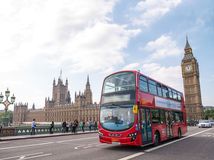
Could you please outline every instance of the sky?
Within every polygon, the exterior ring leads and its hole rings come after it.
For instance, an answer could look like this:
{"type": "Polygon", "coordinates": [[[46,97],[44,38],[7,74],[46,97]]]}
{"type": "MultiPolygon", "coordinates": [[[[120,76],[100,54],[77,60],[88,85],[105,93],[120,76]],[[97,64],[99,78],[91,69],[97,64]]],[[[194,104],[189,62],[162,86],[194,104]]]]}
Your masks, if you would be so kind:
{"type": "MultiPolygon", "coordinates": [[[[64,83],[67,77],[72,101],[74,101],[74,93],[79,91],[83,92],[85,88],[87,77],[89,75],[91,87],[93,94],[93,100],[99,103],[102,84],[105,77],[114,72],[127,69],[132,69],[139,70],[143,73],[178,90],[183,92],[183,82],[181,72],[181,61],[184,55],[184,48],[186,41],[186,34],[193,51],[193,53],[199,64],[202,100],[203,106],[214,106],[213,90],[214,88],[214,66],[213,62],[214,56],[214,0],[208,0],[109,0],[16,0],[0,0],[0,92],[4,93],[7,88],[16,96],[16,103],[27,103],[30,109],[34,103],[36,108],[43,108],[45,104],[45,97],[52,97],[52,89],[53,79],[59,79],[61,69],[64,83]]],[[[12,104],[8,109],[13,110],[12,104]]],[[[5,108],[0,105],[0,110],[5,108]]]]}

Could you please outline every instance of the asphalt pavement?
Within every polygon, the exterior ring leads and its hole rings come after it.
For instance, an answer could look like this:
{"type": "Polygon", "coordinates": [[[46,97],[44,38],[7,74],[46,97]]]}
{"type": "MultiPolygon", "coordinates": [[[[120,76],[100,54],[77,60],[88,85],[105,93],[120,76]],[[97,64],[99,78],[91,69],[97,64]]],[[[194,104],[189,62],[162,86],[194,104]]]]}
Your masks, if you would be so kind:
{"type": "Polygon", "coordinates": [[[193,127],[190,127],[188,133],[182,138],[168,141],[156,147],[151,146],[143,147],[138,147],[122,146],[115,144],[103,144],[99,142],[97,133],[69,135],[62,136],[48,137],[28,139],[19,140],[3,141],[0,142],[0,160],[23,160],[27,159],[40,160],[130,160],[188,160],[213,160],[214,154],[213,150],[214,146],[214,128],[209,129],[193,127]]]}

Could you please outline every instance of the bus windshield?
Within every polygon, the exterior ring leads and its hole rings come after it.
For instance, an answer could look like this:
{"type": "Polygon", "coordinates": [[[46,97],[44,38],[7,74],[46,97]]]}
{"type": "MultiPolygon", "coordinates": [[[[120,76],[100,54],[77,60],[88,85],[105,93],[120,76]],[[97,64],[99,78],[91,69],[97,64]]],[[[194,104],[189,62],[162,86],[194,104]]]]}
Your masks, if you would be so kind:
{"type": "Polygon", "coordinates": [[[105,79],[104,84],[103,90],[103,94],[108,93],[118,92],[123,91],[134,90],[135,88],[135,77],[134,73],[130,72],[120,72],[122,73],[118,73],[110,76],[105,79]]]}
{"type": "Polygon", "coordinates": [[[109,106],[101,106],[100,115],[100,124],[101,124],[103,128],[114,131],[125,130],[133,126],[134,122],[134,115],[132,109],[133,105],[111,105],[109,106]]]}

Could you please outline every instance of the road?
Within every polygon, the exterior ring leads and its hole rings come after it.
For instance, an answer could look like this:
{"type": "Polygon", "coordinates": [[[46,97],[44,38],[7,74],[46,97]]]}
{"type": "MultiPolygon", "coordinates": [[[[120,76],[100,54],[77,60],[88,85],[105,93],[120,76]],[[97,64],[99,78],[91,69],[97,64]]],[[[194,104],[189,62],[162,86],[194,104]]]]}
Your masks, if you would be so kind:
{"type": "Polygon", "coordinates": [[[97,134],[75,135],[66,136],[29,139],[22,140],[4,141],[0,142],[0,160],[24,160],[28,159],[37,160],[129,160],[127,159],[138,160],[140,159],[145,160],[188,160],[214,160],[214,128],[209,129],[205,129],[194,127],[190,127],[187,135],[185,135],[182,139],[170,141],[164,143],[156,147],[148,146],[150,147],[130,147],[117,145],[113,145],[103,144],[99,143],[97,134]]]}

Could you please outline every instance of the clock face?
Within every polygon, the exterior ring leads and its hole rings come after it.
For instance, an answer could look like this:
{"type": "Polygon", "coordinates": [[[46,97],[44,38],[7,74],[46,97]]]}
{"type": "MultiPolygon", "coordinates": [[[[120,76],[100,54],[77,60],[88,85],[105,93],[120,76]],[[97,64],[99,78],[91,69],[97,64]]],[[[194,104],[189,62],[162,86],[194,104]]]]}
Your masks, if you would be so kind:
{"type": "Polygon", "coordinates": [[[185,65],[185,71],[187,72],[191,72],[192,70],[192,66],[191,65],[187,65],[186,67],[185,65]]]}

